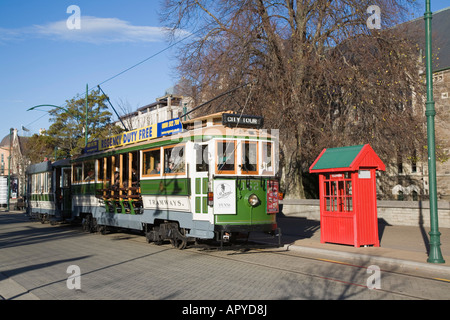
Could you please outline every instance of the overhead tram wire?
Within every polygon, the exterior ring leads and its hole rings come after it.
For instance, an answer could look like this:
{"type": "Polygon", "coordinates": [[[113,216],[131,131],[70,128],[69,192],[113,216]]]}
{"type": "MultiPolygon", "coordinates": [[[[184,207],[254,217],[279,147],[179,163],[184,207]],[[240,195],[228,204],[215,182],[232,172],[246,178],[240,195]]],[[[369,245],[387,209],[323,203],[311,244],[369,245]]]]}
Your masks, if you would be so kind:
{"type": "Polygon", "coordinates": [[[163,49],[143,60],[128,68],[109,78],[98,84],[98,86],[102,85],[107,82],[115,78],[132,69],[140,65],[154,57],[166,51],[171,48],[187,39],[200,31],[200,30],[195,31],[197,32],[191,33],[187,36],[175,42],[163,49]]]}
{"type": "Polygon", "coordinates": [[[231,93],[235,91],[252,83],[253,82],[247,82],[237,87],[231,89],[221,94],[220,94],[213,98],[207,101],[192,109],[184,114],[180,116],[180,120],[181,119],[186,116],[202,107],[209,104],[210,103],[215,100],[231,93]]]}
{"type": "MultiPolygon", "coordinates": [[[[116,74],[107,79],[92,87],[87,90],[89,93],[97,87],[100,88],[100,85],[102,85],[109,81],[110,81],[125,73],[134,68],[144,63],[162,53],[177,45],[185,40],[202,31],[202,29],[200,29],[196,31],[177,41],[176,41],[163,49],[155,53],[141,61],[116,74]]],[[[74,98],[77,98],[86,93],[84,92],[82,93],[77,93],[74,98]]],[[[29,125],[37,121],[43,117],[44,116],[42,116],[37,119],[33,121],[28,124],[29,125]]],[[[61,108],[68,105],[65,103],[59,106],[61,107],[61,108]]],[[[114,108],[113,109],[115,112],[114,108]]],[[[119,119],[120,121],[120,116],[119,119]]]]}

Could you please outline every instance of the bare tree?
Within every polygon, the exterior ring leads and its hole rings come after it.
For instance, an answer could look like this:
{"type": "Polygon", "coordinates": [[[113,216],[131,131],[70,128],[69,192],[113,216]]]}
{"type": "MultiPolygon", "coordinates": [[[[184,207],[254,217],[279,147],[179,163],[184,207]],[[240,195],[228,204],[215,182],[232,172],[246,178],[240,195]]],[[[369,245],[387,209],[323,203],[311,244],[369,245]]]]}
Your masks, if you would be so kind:
{"type": "Polygon", "coordinates": [[[322,148],[365,143],[370,143],[385,159],[394,158],[399,149],[414,150],[423,144],[422,108],[415,113],[412,95],[420,102],[423,86],[419,77],[418,50],[394,26],[403,19],[414,0],[292,0],[280,1],[258,0],[166,0],[164,18],[171,30],[188,29],[195,33],[194,40],[184,46],[180,52],[179,72],[196,86],[198,99],[204,100],[246,82],[253,82],[252,86],[236,92],[226,105],[217,105],[210,108],[241,110],[245,100],[250,99],[245,111],[265,116],[266,127],[280,130],[282,175],[286,195],[293,197],[305,197],[302,180],[302,176],[322,148]],[[366,24],[369,17],[367,7],[377,4],[383,17],[381,30],[369,29],[366,24]]]}

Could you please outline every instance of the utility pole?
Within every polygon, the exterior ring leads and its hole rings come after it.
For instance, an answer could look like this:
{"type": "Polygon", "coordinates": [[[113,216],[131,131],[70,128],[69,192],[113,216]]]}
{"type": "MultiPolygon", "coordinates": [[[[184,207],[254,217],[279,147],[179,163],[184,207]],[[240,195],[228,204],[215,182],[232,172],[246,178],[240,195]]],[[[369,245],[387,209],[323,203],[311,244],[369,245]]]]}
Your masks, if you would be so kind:
{"type": "Polygon", "coordinates": [[[8,167],[7,190],[7,209],[6,211],[10,212],[10,205],[11,185],[11,170],[12,150],[12,134],[14,129],[10,127],[9,142],[10,140],[9,147],[8,167]]]}
{"type": "Polygon", "coordinates": [[[86,84],[86,94],[85,101],[86,107],[85,124],[85,147],[87,146],[88,140],[88,84],[86,84]]]}
{"type": "Polygon", "coordinates": [[[435,103],[433,99],[432,57],[432,26],[431,28],[432,13],[430,7],[430,0],[426,0],[426,11],[424,15],[425,25],[426,57],[426,72],[427,94],[426,109],[425,114],[427,118],[427,133],[428,155],[429,188],[430,206],[430,253],[427,262],[432,263],[445,263],[440,248],[440,234],[438,224],[437,190],[436,173],[435,142],[435,125],[434,118],[436,114],[435,109],[435,103]]]}

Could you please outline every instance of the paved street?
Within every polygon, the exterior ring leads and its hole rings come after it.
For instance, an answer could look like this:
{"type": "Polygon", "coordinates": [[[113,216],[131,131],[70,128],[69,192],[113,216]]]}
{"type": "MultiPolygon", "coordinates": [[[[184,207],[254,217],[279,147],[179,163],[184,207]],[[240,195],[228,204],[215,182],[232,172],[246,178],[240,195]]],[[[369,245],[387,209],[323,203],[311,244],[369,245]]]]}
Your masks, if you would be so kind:
{"type": "Polygon", "coordinates": [[[36,299],[91,300],[114,299],[210,300],[276,300],[311,299],[450,299],[450,282],[424,276],[402,274],[398,272],[385,271],[381,268],[379,282],[375,279],[376,273],[368,272],[369,263],[362,261],[355,266],[306,256],[279,248],[243,251],[235,250],[204,250],[197,248],[182,250],[173,249],[169,244],[158,246],[146,243],[143,236],[129,233],[89,234],[83,233],[80,228],[71,226],[53,226],[29,220],[23,213],[8,213],[0,212],[0,299],[36,299]],[[74,279],[69,280],[68,266],[77,265],[81,274],[80,288],[69,289],[68,284],[76,284],[74,279]],[[379,284],[380,289],[368,289],[368,283],[379,284]]]}

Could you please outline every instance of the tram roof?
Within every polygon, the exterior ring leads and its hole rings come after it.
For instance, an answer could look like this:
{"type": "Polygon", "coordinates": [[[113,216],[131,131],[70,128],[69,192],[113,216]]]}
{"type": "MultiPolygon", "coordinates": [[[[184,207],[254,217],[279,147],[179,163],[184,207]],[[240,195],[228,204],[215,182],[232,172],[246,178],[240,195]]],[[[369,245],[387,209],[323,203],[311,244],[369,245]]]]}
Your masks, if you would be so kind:
{"type": "Polygon", "coordinates": [[[51,161],[45,161],[43,162],[29,165],[26,171],[28,175],[29,174],[33,174],[38,173],[51,171],[51,161]]]}
{"type": "Polygon", "coordinates": [[[213,119],[217,120],[222,119],[222,114],[227,113],[231,113],[234,111],[222,111],[216,113],[202,116],[187,120],[181,122],[184,124],[189,124],[194,123],[199,121],[210,120],[208,119],[215,120],[213,119]]]}
{"type": "MultiPolygon", "coordinates": [[[[86,159],[91,157],[96,158],[101,154],[112,154],[124,152],[126,150],[133,151],[160,146],[179,143],[189,141],[205,141],[216,138],[231,139],[243,138],[252,139],[263,139],[272,140],[275,138],[271,134],[264,130],[252,128],[234,127],[226,127],[221,123],[215,122],[210,125],[199,127],[194,127],[189,130],[185,129],[181,132],[173,134],[123,145],[90,153],[86,153],[73,158],[73,160],[86,159]]],[[[221,118],[222,114],[227,112],[221,112],[212,114],[189,120],[186,122],[182,122],[184,128],[185,123],[190,123],[194,124],[195,121],[203,121],[209,119],[216,119],[221,118]]]]}

